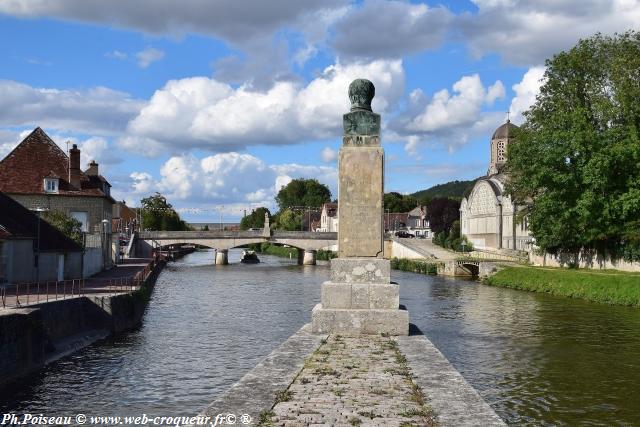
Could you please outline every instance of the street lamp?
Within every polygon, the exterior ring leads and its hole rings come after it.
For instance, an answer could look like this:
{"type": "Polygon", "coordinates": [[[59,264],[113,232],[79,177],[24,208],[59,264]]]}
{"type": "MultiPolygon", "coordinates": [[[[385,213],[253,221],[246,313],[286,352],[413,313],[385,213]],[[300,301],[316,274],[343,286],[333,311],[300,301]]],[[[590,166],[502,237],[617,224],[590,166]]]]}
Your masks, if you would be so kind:
{"type": "Polygon", "coordinates": [[[461,243],[463,255],[465,254],[466,243],[467,242],[463,241],[461,243]]]}
{"type": "Polygon", "coordinates": [[[34,260],[36,271],[36,282],[39,282],[40,277],[39,270],[39,266],[40,244],[40,229],[41,213],[49,210],[46,208],[38,207],[33,210],[37,213],[38,218],[37,225],[37,233],[36,254],[34,260]]]}
{"type": "Polygon", "coordinates": [[[224,206],[222,205],[219,210],[220,214],[220,231],[223,231],[223,213],[224,206]]]}
{"type": "Polygon", "coordinates": [[[109,222],[106,218],[101,221],[102,229],[102,248],[103,266],[103,270],[107,269],[106,268],[107,262],[106,260],[107,258],[106,256],[108,251],[107,249],[109,245],[106,238],[107,230],[107,226],[109,222]]]}

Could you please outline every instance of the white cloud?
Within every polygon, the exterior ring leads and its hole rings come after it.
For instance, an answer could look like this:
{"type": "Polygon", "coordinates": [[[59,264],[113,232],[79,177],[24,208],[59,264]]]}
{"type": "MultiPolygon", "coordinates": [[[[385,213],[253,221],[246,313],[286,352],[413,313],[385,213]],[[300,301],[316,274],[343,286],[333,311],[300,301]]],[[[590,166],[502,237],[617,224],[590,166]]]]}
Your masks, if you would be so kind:
{"type": "Polygon", "coordinates": [[[125,53],[118,50],[114,50],[104,54],[105,57],[110,59],[123,60],[127,59],[128,55],[125,53]]]}
{"type": "Polygon", "coordinates": [[[497,81],[488,92],[483,85],[478,74],[464,76],[452,86],[454,94],[450,94],[446,88],[435,93],[432,99],[425,107],[422,113],[411,120],[407,127],[408,131],[421,132],[430,132],[470,125],[477,120],[483,104],[493,102],[497,96],[504,95],[504,88],[501,82],[497,81]]]}
{"type": "Polygon", "coordinates": [[[152,47],[148,47],[143,50],[137,53],[136,52],[137,63],[140,68],[146,68],[154,62],[161,60],[165,55],[164,51],[152,47]]]}
{"type": "Polygon", "coordinates": [[[221,37],[233,43],[241,43],[249,39],[256,39],[268,36],[283,26],[293,25],[307,16],[322,10],[340,7],[345,4],[347,0],[271,0],[267,2],[252,2],[249,6],[244,2],[233,0],[204,1],[200,0],[183,0],[178,2],[173,0],[120,0],[87,2],[82,0],[1,0],[0,4],[0,13],[27,18],[49,17],[123,27],[154,34],[167,34],[172,35],[193,32],[221,37]]]}
{"type": "Polygon", "coordinates": [[[499,80],[489,87],[487,91],[486,102],[491,105],[498,99],[504,99],[505,95],[505,88],[502,82],[499,80]]]}
{"type": "Polygon", "coordinates": [[[15,131],[0,129],[0,160],[1,160],[14,149],[23,138],[21,138],[19,133],[15,131]]]}
{"type": "Polygon", "coordinates": [[[452,86],[452,93],[447,89],[443,89],[435,93],[430,99],[419,89],[413,91],[409,96],[409,101],[407,111],[394,120],[390,127],[390,134],[392,138],[405,141],[405,151],[412,156],[416,156],[423,145],[428,143],[444,145],[450,153],[458,147],[467,143],[470,138],[488,133],[500,124],[502,113],[494,113],[483,111],[483,107],[494,103],[496,99],[505,97],[505,88],[501,81],[497,81],[488,87],[484,86],[478,74],[464,76],[452,86]]]}
{"type": "Polygon", "coordinates": [[[370,58],[398,58],[404,55],[437,47],[441,44],[453,17],[452,13],[444,7],[429,8],[425,3],[414,4],[402,1],[365,0],[362,6],[354,7],[351,12],[336,24],[336,34],[333,46],[341,57],[370,58]]]}
{"type": "Polygon", "coordinates": [[[293,57],[293,61],[300,67],[303,67],[306,62],[317,54],[318,50],[314,45],[307,44],[303,47],[297,50],[293,57]]]}
{"type": "Polygon", "coordinates": [[[83,141],[78,142],[78,147],[81,151],[81,165],[85,166],[86,165],[93,160],[97,162],[101,165],[109,165],[119,163],[123,160],[121,157],[117,155],[117,151],[111,149],[109,142],[105,139],[100,137],[91,137],[83,141]]]}
{"type": "Polygon", "coordinates": [[[337,159],[337,155],[338,155],[337,151],[329,147],[324,147],[321,151],[321,157],[323,161],[328,163],[333,162],[337,159]]]}
{"type": "Polygon", "coordinates": [[[512,87],[516,95],[512,100],[510,106],[511,118],[514,123],[519,124],[524,121],[523,112],[527,111],[531,105],[535,103],[537,95],[538,95],[543,81],[545,71],[545,67],[540,66],[530,68],[524,75],[521,81],[512,87]]]}
{"type": "Polygon", "coordinates": [[[124,130],[128,121],[138,113],[142,105],[140,101],[133,98],[128,94],[103,87],[76,90],[64,89],[38,88],[14,81],[8,80],[0,80],[0,126],[7,126],[18,127],[25,126],[34,128],[39,125],[44,128],[65,131],[71,130],[88,134],[115,134],[124,130]]]}
{"type": "Polygon", "coordinates": [[[121,139],[120,143],[123,148],[139,147],[140,140],[153,147],[153,151],[161,145],[183,149],[200,148],[216,151],[235,151],[250,145],[267,144],[276,145],[293,144],[305,139],[321,139],[337,137],[341,134],[342,114],[348,111],[350,106],[347,94],[348,86],[353,79],[360,77],[370,78],[376,86],[376,96],[373,101],[373,109],[384,114],[397,104],[404,90],[404,71],[400,60],[389,61],[381,60],[364,64],[334,65],[326,68],[320,75],[305,86],[291,81],[280,81],[264,92],[246,86],[234,87],[207,77],[198,77],[169,81],[162,89],[158,90],[128,125],[127,136],[121,139]]]}
{"type": "Polygon", "coordinates": [[[334,167],[291,164],[281,164],[269,165],[253,155],[231,152],[213,155],[199,159],[192,155],[171,156],[159,169],[159,179],[155,179],[147,172],[135,172],[130,175],[124,197],[130,196],[143,197],[157,190],[169,198],[175,206],[185,208],[203,208],[220,205],[242,207],[263,205],[271,208],[275,208],[274,197],[281,188],[295,178],[315,178],[328,185],[335,195],[338,174],[334,167]]]}
{"type": "Polygon", "coordinates": [[[539,64],[559,51],[568,49],[580,39],[593,35],[596,31],[607,34],[640,28],[640,0],[536,0],[472,0],[480,8],[477,14],[465,13],[457,19],[456,26],[460,28],[465,37],[470,50],[477,57],[493,52],[499,53],[506,62],[521,65],[532,65],[539,64]]]}
{"type": "Polygon", "coordinates": [[[141,194],[146,195],[150,193],[155,190],[156,185],[154,181],[152,176],[148,173],[142,172],[134,172],[130,174],[131,182],[130,184],[131,188],[131,192],[135,194],[141,194]]]}

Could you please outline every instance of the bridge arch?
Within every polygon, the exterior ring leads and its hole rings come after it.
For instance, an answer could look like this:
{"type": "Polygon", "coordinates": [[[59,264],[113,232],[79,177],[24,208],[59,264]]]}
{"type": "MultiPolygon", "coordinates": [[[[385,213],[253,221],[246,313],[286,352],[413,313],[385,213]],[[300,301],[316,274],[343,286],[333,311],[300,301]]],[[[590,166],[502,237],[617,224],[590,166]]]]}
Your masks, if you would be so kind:
{"type": "Polygon", "coordinates": [[[469,272],[472,277],[478,277],[479,275],[479,263],[477,262],[469,261],[471,262],[462,261],[458,261],[458,266],[469,272]]]}

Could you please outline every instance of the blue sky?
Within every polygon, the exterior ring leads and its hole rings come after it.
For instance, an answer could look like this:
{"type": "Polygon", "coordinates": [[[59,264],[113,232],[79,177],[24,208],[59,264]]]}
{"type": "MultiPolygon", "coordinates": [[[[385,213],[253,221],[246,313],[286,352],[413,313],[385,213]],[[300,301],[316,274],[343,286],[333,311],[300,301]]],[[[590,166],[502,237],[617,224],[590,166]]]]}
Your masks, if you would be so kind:
{"type": "Polygon", "coordinates": [[[279,0],[254,2],[185,0],[153,0],[94,2],[79,0],[0,0],[0,158],[7,154],[33,127],[40,126],[65,149],[67,139],[80,145],[83,164],[95,159],[113,186],[113,195],[135,207],[141,198],[160,190],[188,221],[199,222],[218,220],[220,210],[227,220],[237,220],[244,210],[263,205],[274,208],[273,197],[279,188],[295,177],[313,177],[328,185],[336,196],[336,156],[340,146],[341,114],[348,110],[347,85],[355,77],[372,79],[377,91],[373,106],[383,119],[383,143],[386,153],[385,190],[409,193],[455,179],[471,179],[486,173],[490,134],[505,120],[507,110],[516,124],[522,123],[522,114],[533,102],[543,76],[545,59],[598,31],[609,34],[639,27],[640,0],[488,0],[427,2],[417,1],[279,0]]]}

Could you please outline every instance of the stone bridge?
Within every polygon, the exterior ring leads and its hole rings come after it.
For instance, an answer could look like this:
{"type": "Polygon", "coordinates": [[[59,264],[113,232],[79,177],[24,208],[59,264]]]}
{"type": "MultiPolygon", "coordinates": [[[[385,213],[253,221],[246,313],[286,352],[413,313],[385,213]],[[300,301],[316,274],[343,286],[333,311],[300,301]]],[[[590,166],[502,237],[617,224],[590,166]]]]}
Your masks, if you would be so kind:
{"type": "Polygon", "coordinates": [[[136,245],[136,256],[146,256],[153,246],[167,246],[181,244],[193,244],[205,246],[216,250],[216,264],[228,264],[228,250],[249,244],[267,242],[278,245],[287,245],[298,249],[298,260],[300,264],[313,265],[316,261],[316,250],[328,248],[337,244],[337,233],[333,232],[276,231],[264,230],[252,231],[143,231],[138,233],[136,245]]]}

